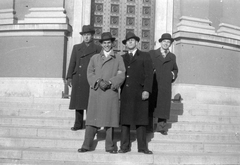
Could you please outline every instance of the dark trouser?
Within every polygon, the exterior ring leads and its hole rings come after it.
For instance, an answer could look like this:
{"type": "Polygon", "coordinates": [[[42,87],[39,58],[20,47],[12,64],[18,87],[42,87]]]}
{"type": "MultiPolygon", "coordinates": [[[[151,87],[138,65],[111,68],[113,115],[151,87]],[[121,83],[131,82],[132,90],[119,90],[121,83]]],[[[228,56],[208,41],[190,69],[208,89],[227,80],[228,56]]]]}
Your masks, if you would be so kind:
{"type": "MultiPolygon", "coordinates": [[[[89,150],[90,150],[93,144],[94,138],[97,132],[98,128],[94,126],[86,126],[84,141],[82,147],[83,148],[89,150]]],[[[113,150],[115,149],[115,145],[113,141],[114,137],[113,134],[114,136],[114,128],[112,127],[105,127],[106,131],[105,149],[106,150],[113,150]]]]}
{"type": "Polygon", "coordinates": [[[83,128],[83,120],[84,110],[75,110],[75,120],[74,127],[81,128],[83,128]]]}
{"type": "Polygon", "coordinates": [[[158,125],[157,131],[168,131],[167,126],[166,128],[167,124],[167,119],[159,118],[158,117],[158,122],[157,127],[158,125]]]}
{"type": "MultiPolygon", "coordinates": [[[[138,125],[136,126],[137,140],[138,150],[146,150],[148,149],[147,145],[146,136],[146,126],[144,125],[138,125]]],[[[122,125],[121,128],[121,147],[119,147],[123,150],[131,149],[130,148],[130,125],[122,125]]]]}

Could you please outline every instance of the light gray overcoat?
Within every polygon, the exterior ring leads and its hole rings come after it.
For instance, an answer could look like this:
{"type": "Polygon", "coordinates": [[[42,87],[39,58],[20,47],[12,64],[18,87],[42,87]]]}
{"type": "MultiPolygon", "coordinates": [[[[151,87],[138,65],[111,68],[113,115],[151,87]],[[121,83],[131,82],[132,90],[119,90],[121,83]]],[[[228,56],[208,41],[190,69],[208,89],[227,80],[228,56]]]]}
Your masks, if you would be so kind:
{"type": "Polygon", "coordinates": [[[87,70],[87,77],[90,87],[89,101],[87,113],[86,125],[89,125],[99,127],[119,127],[119,97],[118,90],[121,85],[125,79],[125,68],[122,56],[118,55],[112,51],[110,55],[106,58],[102,52],[93,56],[90,60],[87,70]],[[106,90],[105,92],[99,88],[96,90],[93,88],[96,83],[96,81],[101,78],[105,80],[113,82],[112,83],[111,89],[106,90]]]}

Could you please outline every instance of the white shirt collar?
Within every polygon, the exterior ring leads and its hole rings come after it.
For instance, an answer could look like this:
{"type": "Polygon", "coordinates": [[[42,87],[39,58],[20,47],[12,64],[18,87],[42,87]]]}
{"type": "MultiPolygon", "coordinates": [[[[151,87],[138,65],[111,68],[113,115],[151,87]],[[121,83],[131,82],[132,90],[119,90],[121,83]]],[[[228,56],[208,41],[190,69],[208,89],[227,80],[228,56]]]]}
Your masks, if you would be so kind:
{"type": "Polygon", "coordinates": [[[163,54],[168,54],[170,52],[169,49],[166,50],[162,48],[160,48],[160,52],[163,54]]]}
{"type": "Polygon", "coordinates": [[[107,53],[104,49],[103,51],[103,55],[104,53],[105,57],[107,57],[111,54],[112,50],[111,50],[108,52],[107,53]]]}
{"type": "Polygon", "coordinates": [[[128,54],[132,53],[133,55],[134,56],[137,50],[136,48],[132,51],[128,51],[128,54]]]}

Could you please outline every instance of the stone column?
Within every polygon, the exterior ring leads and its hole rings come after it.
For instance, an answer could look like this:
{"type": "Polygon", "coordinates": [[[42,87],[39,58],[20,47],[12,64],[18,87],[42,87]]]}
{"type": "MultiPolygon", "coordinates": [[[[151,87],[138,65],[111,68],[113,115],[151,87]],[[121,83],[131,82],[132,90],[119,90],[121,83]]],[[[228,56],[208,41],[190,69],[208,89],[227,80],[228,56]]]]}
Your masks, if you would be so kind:
{"type": "Polygon", "coordinates": [[[155,17],[155,31],[154,35],[155,47],[153,48],[157,49],[160,45],[158,41],[162,34],[167,32],[168,33],[172,34],[173,15],[173,0],[156,0],[155,17]]]}

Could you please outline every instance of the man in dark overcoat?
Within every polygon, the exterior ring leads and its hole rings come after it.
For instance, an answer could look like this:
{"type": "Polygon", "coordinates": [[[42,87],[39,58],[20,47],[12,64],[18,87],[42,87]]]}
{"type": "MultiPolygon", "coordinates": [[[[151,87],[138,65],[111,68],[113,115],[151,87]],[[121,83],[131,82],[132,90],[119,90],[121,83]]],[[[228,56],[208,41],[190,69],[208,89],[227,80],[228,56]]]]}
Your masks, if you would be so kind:
{"type": "Polygon", "coordinates": [[[140,38],[133,33],[129,32],[126,37],[122,42],[128,48],[128,52],[126,54],[122,55],[124,62],[126,70],[126,77],[125,81],[121,87],[121,96],[120,113],[121,135],[121,144],[120,148],[119,153],[125,153],[130,151],[130,127],[135,126],[136,128],[138,151],[145,154],[153,154],[148,148],[146,138],[146,127],[148,124],[148,99],[152,89],[153,73],[153,69],[152,62],[150,56],[147,52],[143,52],[138,49],[137,48],[140,38]]]}
{"type": "Polygon", "coordinates": [[[150,99],[150,107],[154,108],[153,116],[157,118],[158,118],[158,128],[159,132],[165,135],[167,135],[166,125],[167,121],[170,117],[171,96],[172,90],[172,84],[176,79],[178,75],[178,67],[176,61],[176,56],[172,53],[169,50],[169,46],[170,47],[174,40],[169,33],[164,33],[159,40],[159,41],[161,45],[157,50],[151,50],[149,53],[151,57],[153,62],[154,72],[153,92],[150,99]]]}
{"type": "Polygon", "coordinates": [[[87,67],[91,57],[95,54],[99,53],[101,50],[101,46],[95,44],[93,40],[93,36],[95,32],[94,27],[90,25],[84,25],[82,28],[82,32],[79,33],[82,35],[83,41],[81,44],[78,44],[74,45],[72,52],[68,70],[66,80],[67,78],[67,84],[71,87],[72,87],[70,103],[69,109],[75,109],[75,121],[74,126],[70,129],[74,131],[81,129],[83,129],[83,118],[84,110],[87,109],[88,104],[89,92],[89,86],[86,73],[87,73],[87,67]]]}

